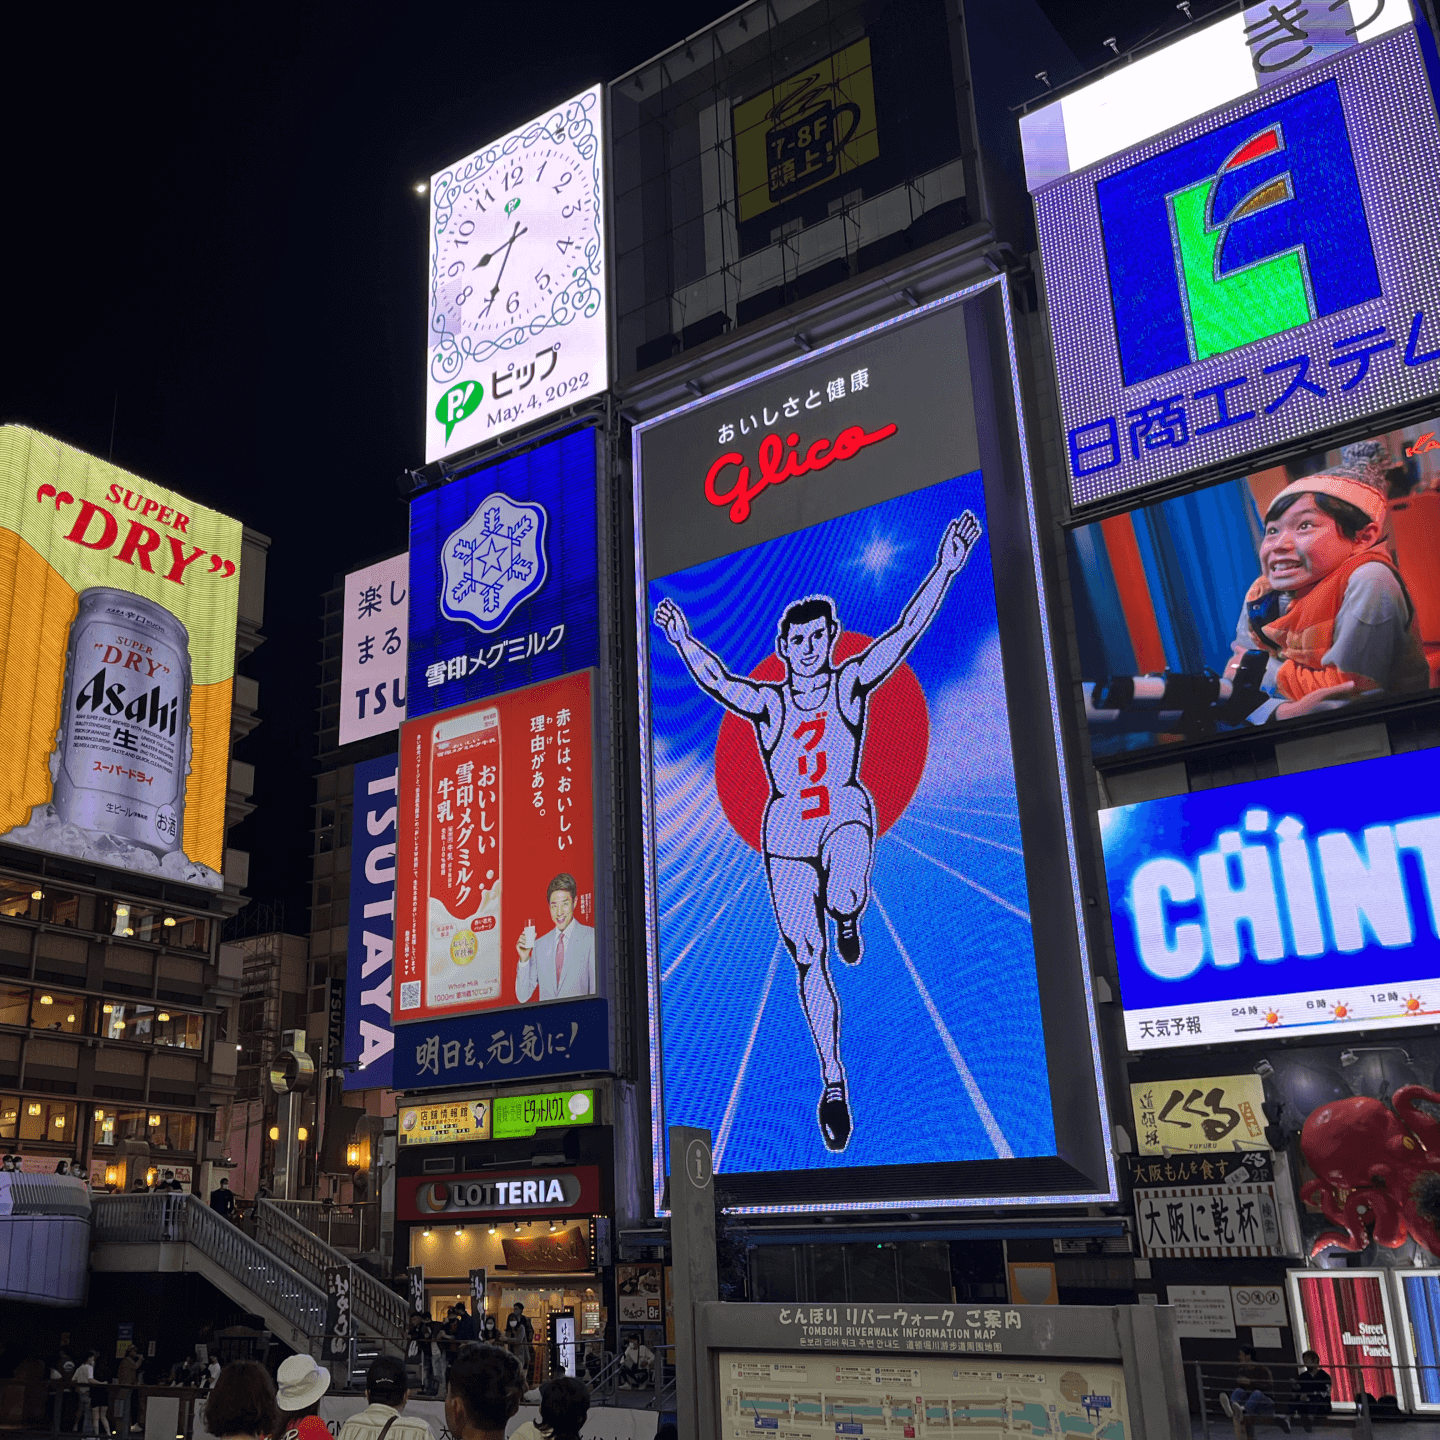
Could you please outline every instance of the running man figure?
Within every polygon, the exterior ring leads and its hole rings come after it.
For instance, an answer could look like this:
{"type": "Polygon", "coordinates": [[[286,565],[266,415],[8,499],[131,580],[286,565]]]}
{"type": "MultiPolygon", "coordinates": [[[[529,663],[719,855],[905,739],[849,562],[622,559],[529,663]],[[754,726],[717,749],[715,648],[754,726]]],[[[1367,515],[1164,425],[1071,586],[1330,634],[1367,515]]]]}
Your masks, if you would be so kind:
{"type": "Polygon", "coordinates": [[[683,611],[669,598],[659,604],[654,617],[698,684],[710,696],[754,725],[771,786],[762,829],[762,850],[777,926],[797,966],[800,998],[819,1057],[823,1086],[817,1117],[825,1146],[835,1153],[846,1149],[852,1130],[846,1075],[840,1052],[841,1011],[829,967],[827,914],[834,918],[839,957],[852,966],[862,959],[861,917],[868,901],[876,828],[873,800],[860,778],[868,698],[900,664],[934,619],[949,587],[982,532],[978,519],[968,510],[946,528],[935,564],[892,628],[837,668],[831,655],[841,630],[832,599],[813,595],[790,605],[780,619],[775,648],[788,673],[782,684],[760,682],[730,674],[716,656],[692,636],[683,611]]]}

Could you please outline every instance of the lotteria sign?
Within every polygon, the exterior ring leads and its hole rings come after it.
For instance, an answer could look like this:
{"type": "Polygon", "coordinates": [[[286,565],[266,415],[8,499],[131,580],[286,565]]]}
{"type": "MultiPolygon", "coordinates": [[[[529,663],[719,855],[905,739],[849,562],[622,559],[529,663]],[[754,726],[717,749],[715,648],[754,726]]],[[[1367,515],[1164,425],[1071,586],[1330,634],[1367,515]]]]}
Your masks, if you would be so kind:
{"type": "Polygon", "coordinates": [[[592,1214],[601,1208],[599,1169],[593,1166],[579,1166],[561,1171],[488,1172],[437,1179],[429,1176],[398,1180],[397,1218],[411,1222],[468,1215],[571,1212],[592,1214]]]}
{"type": "Polygon", "coordinates": [[[1432,1023],[1440,1012],[1440,748],[1103,810],[1100,819],[1128,1042],[1136,1050],[1257,1038],[1277,1031],[1338,1032],[1432,1023]]]}

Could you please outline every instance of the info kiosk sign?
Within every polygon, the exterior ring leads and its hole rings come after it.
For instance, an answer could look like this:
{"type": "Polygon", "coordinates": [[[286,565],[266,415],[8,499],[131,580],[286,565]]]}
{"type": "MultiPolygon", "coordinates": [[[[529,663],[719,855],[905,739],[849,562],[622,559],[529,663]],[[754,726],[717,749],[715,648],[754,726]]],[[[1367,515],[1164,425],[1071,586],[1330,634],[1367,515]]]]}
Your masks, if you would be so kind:
{"type": "Polygon", "coordinates": [[[777,1429],[799,1440],[878,1432],[912,1435],[982,1427],[989,1433],[1094,1435],[1099,1440],[1170,1440],[1190,1433],[1179,1344],[1171,1306],[896,1306],[888,1303],[815,1306],[710,1303],[696,1306],[696,1338],[701,1374],[699,1440],[737,1440],[760,1429],[777,1429]]]}

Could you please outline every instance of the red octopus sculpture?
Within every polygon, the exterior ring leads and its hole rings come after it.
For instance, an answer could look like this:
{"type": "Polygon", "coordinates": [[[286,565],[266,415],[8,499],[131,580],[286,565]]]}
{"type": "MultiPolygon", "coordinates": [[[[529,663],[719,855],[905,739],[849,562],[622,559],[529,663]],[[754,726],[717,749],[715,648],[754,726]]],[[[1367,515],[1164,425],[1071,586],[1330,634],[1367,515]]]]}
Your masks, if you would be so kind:
{"type": "Polygon", "coordinates": [[[1440,1256],[1440,1120],[1416,1107],[1420,1100],[1440,1107],[1440,1094],[1420,1085],[1407,1085],[1394,1092],[1391,1108],[1375,1097],[1353,1097],[1325,1104],[1306,1119],[1301,1136],[1301,1149],[1317,1177],[1301,1187],[1302,1200],[1319,1206],[1325,1217],[1343,1229],[1323,1231],[1311,1248],[1312,1257],[1331,1245],[1348,1252],[1361,1251],[1372,1241],[1393,1249],[1412,1237],[1431,1254],[1440,1256]]]}

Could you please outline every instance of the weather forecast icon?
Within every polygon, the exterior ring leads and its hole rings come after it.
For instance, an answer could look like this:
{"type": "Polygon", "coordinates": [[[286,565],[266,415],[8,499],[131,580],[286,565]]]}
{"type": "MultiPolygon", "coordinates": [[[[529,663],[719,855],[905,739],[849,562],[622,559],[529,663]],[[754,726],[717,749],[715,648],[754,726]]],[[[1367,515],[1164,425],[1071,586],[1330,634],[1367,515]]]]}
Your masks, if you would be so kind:
{"type": "Polygon", "coordinates": [[[467,521],[449,536],[441,552],[444,580],[440,607],[448,618],[469,623],[486,634],[503,626],[517,607],[542,587],[547,575],[545,540],[547,512],[540,504],[516,502],[498,491],[484,499],[467,521]]]}

